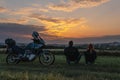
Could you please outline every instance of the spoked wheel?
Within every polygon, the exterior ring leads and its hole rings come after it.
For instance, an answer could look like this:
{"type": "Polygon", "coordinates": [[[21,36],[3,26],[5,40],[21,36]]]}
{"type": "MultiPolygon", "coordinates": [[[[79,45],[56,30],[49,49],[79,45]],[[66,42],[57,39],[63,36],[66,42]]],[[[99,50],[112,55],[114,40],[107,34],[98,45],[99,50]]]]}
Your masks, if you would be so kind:
{"type": "Polygon", "coordinates": [[[6,63],[9,64],[17,64],[21,61],[18,59],[17,60],[17,55],[13,54],[9,54],[6,58],[6,63]]]}
{"type": "Polygon", "coordinates": [[[44,52],[40,54],[39,58],[39,62],[44,65],[52,65],[53,64],[55,60],[55,56],[49,51],[42,51],[44,52]]]}

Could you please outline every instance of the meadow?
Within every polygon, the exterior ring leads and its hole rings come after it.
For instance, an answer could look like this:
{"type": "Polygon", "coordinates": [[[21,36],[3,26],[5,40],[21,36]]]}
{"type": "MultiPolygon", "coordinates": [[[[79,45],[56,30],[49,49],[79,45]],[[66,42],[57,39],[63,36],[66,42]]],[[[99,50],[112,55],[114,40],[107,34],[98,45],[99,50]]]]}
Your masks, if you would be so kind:
{"type": "Polygon", "coordinates": [[[54,64],[49,66],[45,66],[40,64],[37,58],[36,61],[32,62],[20,62],[19,64],[15,65],[10,65],[6,64],[5,59],[7,55],[5,54],[0,54],[0,80],[120,80],[120,57],[106,56],[98,56],[95,64],[91,65],[86,65],[85,62],[83,55],[79,63],[80,64],[74,64],[74,63],[70,65],[66,64],[65,58],[64,55],[55,55],[55,57],[56,59],[54,64]]]}

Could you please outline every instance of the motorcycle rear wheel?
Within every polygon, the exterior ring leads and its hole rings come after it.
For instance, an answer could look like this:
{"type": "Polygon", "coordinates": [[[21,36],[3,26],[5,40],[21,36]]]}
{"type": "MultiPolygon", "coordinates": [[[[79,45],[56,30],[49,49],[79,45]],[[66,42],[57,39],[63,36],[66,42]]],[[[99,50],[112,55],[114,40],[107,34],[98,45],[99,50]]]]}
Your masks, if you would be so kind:
{"type": "Polygon", "coordinates": [[[39,57],[39,62],[44,65],[49,66],[47,65],[52,65],[53,64],[55,60],[55,56],[49,51],[43,51],[42,55],[41,53],[39,57]]]}
{"type": "Polygon", "coordinates": [[[17,64],[21,61],[18,59],[16,59],[17,55],[15,54],[8,54],[8,56],[6,58],[6,63],[9,64],[17,64]]]}

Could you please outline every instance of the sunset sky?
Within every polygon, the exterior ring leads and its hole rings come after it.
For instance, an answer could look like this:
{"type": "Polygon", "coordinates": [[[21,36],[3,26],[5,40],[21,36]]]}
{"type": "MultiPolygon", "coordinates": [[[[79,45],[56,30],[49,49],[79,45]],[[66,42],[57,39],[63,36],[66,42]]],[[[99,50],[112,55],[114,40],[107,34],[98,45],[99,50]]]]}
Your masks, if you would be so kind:
{"type": "Polygon", "coordinates": [[[120,35],[120,0],[0,0],[0,41],[4,40],[4,39],[9,37],[14,38],[20,41],[20,39],[22,40],[23,38],[26,42],[27,41],[31,38],[31,35],[32,31],[38,31],[42,37],[46,40],[56,40],[68,38],[72,38],[74,39],[81,38],[96,37],[109,36],[113,36],[120,35]]]}

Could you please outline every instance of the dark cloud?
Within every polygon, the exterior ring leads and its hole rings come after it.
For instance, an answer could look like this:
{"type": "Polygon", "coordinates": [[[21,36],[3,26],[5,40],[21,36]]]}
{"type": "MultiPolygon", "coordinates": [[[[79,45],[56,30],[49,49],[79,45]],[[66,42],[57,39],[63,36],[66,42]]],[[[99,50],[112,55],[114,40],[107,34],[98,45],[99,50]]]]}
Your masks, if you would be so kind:
{"type": "Polygon", "coordinates": [[[7,32],[5,33],[10,32],[17,33],[26,34],[27,34],[33,31],[43,31],[47,30],[43,27],[45,26],[41,26],[29,25],[25,25],[12,23],[0,23],[0,32],[7,32]]]}
{"type": "Polygon", "coordinates": [[[24,25],[12,23],[0,23],[0,38],[2,42],[4,39],[9,37],[17,39],[17,40],[22,39],[28,40],[30,38],[28,37],[32,35],[30,34],[34,31],[36,31],[41,32],[47,30],[43,27],[45,26],[41,26],[29,25],[24,25]]]}

